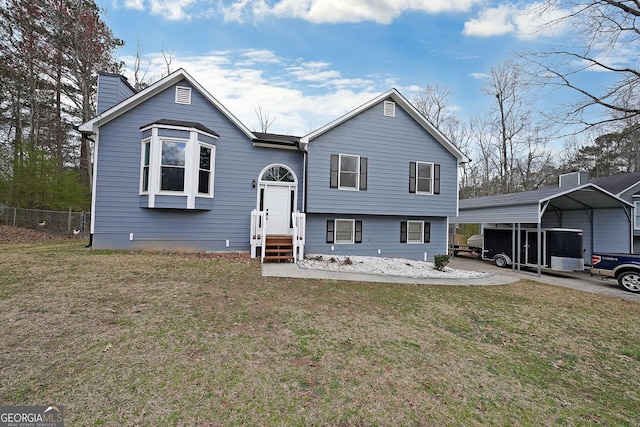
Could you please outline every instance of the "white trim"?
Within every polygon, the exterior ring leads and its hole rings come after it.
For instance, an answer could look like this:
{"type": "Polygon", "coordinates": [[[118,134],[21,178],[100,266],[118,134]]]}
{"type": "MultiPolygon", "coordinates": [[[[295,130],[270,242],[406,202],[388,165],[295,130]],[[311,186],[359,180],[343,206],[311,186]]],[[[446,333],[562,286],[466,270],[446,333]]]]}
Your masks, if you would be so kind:
{"type": "Polygon", "coordinates": [[[90,234],[94,234],[95,230],[96,216],[96,208],[97,180],[98,176],[97,172],[98,162],[98,151],[99,131],[97,128],[94,134],[93,161],[93,180],[92,184],[91,205],[91,215],[90,234]]]}
{"type": "Polygon", "coordinates": [[[196,150],[196,170],[197,168],[196,174],[195,197],[203,197],[214,198],[214,187],[215,159],[216,147],[212,145],[198,141],[198,146],[196,150]],[[199,173],[201,169],[200,166],[199,152],[201,147],[207,148],[211,150],[210,157],[209,193],[201,193],[198,191],[199,187],[199,173]]]}
{"type": "Polygon", "coordinates": [[[141,133],[154,128],[183,131],[196,132],[203,135],[210,137],[214,139],[219,139],[218,136],[193,127],[187,127],[175,125],[159,124],[155,124],[155,123],[140,129],[141,133]]]}
{"type": "Polygon", "coordinates": [[[425,221],[407,220],[407,239],[406,243],[409,244],[423,244],[424,242],[424,233],[425,221]],[[410,240],[409,237],[410,234],[409,225],[413,223],[414,224],[420,224],[420,241],[410,240]]]}
{"type": "Polygon", "coordinates": [[[191,105],[191,91],[192,91],[190,87],[180,86],[176,86],[175,91],[175,103],[178,104],[187,105],[191,105]]]}
{"type": "Polygon", "coordinates": [[[395,117],[396,106],[395,102],[389,101],[384,101],[383,108],[383,115],[386,117],[395,117]]]}
{"type": "Polygon", "coordinates": [[[101,126],[111,121],[159,93],[175,84],[185,80],[221,112],[251,140],[256,139],[255,135],[215,98],[196,81],[183,69],[179,69],[168,76],[109,109],[97,116],[79,126],[79,130],[85,132],[96,132],[97,127],[101,126]]]}
{"type": "Polygon", "coordinates": [[[151,172],[152,156],[151,158],[152,137],[142,139],[141,144],[140,169],[140,178],[139,195],[145,195],[149,194],[151,172]],[[143,187],[144,178],[145,156],[145,148],[146,144],[149,144],[149,164],[146,166],[149,168],[147,178],[147,188],[146,191],[143,187]]]}
{"type": "Polygon", "coordinates": [[[355,244],[355,219],[334,219],[334,244],[355,244]],[[338,221],[345,222],[350,222],[351,224],[351,240],[349,241],[338,241],[337,236],[337,225],[338,221]]]}
{"type": "Polygon", "coordinates": [[[297,184],[297,177],[294,171],[289,167],[283,164],[279,163],[274,163],[269,165],[262,169],[258,176],[258,182],[262,184],[262,183],[275,184],[287,184],[291,185],[293,184],[297,184]],[[283,181],[273,181],[261,180],[266,171],[276,166],[286,168],[289,172],[294,180],[293,182],[283,181]]]}
{"type": "Polygon", "coordinates": [[[634,220],[634,230],[640,230],[640,224],[637,220],[639,215],[640,215],[640,201],[635,201],[634,204],[633,214],[634,220]]]}
{"type": "MultiPolygon", "coordinates": [[[[360,155],[344,154],[338,154],[338,189],[340,190],[355,191],[359,191],[360,175],[360,155]],[[355,174],[356,174],[355,187],[346,186],[342,186],[341,182],[342,180],[342,156],[349,157],[353,157],[357,158],[357,162],[355,174]]],[[[351,173],[351,171],[346,171],[347,173],[351,173]]]]}
{"type": "Polygon", "coordinates": [[[467,163],[471,160],[463,153],[436,128],[405,98],[394,88],[378,96],[335,120],[316,130],[302,137],[300,141],[301,146],[318,137],[371,107],[389,98],[393,99],[399,105],[420,125],[440,143],[448,151],[455,156],[459,163],[467,163]]]}
{"type": "Polygon", "coordinates": [[[159,195],[176,196],[187,196],[186,209],[196,209],[196,198],[213,198],[215,182],[215,162],[216,146],[199,140],[199,131],[195,129],[190,129],[189,138],[164,137],[159,135],[159,127],[151,126],[151,137],[144,138],[141,142],[140,177],[139,194],[148,196],[148,208],[155,208],[155,197],[159,195]],[[162,164],[162,148],[164,142],[185,143],[184,185],[182,191],[161,190],[162,164]],[[199,193],[200,147],[205,147],[211,149],[209,184],[209,193],[199,193]],[[142,191],[143,168],[144,162],[144,144],[147,140],[150,145],[150,154],[148,188],[147,192],[142,191]]]}
{"type": "MultiPolygon", "coordinates": [[[[428,195],[434,195],[434,162],[415,161],[415,168],[416,190],[415,194],[428,195]],[[419,181],[418,171],[419,169],[419,164],[430,165],[430,191],[420,191],[418,183],[419,181]]],[[[426,178],[421,178],[424,179],[426,178]]]]}

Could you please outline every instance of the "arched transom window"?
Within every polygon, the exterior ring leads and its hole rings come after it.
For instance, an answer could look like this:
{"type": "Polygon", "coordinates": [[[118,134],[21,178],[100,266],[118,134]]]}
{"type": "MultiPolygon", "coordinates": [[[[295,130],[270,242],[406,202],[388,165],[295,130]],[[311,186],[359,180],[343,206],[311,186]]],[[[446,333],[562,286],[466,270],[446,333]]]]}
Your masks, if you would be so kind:
{"type": "Polygon", "coordinates": [[[261,177],[261,181],[278,182],[295,182],[295,178],[289,169],[283,166],[279,165],[275,165],[270,167],[263,173],[261,177]]]}

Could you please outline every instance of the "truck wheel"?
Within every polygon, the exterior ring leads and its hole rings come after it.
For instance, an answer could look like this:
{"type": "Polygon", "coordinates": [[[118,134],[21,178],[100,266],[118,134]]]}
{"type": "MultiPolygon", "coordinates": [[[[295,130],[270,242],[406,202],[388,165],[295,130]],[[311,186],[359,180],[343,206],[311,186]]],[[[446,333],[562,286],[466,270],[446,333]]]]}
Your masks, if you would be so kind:
{"type": "Polygon", "coordinates": [[[636,293],[640,293],[640,272],[632,271],[627,271],[622,273],[618,277],[618,282],[621,287],[628,291],[636,293]]]}
{"type": "Polygon", "coordinates": [[[494,264],[498,267],[503,268],[507,267],[508,263],[508,262],[505,256],[501,255],[496,255],[493,260],[494,264]]]}

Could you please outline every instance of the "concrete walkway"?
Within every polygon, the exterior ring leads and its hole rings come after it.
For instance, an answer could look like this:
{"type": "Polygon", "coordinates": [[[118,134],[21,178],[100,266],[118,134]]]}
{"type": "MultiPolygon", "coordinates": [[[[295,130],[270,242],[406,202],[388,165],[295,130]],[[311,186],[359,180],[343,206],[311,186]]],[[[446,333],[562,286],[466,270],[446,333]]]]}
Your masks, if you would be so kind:
{"type": "Polygon", "coordinates": [[[523,279],[549,284],[612,297],[640,303],[640,294],[635,294],[624,290],[618,286],[617,281],[610,279],[605,281],[591,276],[587,273],[566,273],[550,274],[544,273],[539,278],[536,271],[514,271],[509,268],[498,268],[489,262],[471,258],[457,257],[449,262],[448,266],[455,269],[490,273],[488,277],[475,279],[461,278],[462,279],[421,278],[334,271],[307,269],[300,268],[296,263],[262,264],[262,276],[328,280],[338,280],[432,285],[471,286],[504,285],[523,279]]]}

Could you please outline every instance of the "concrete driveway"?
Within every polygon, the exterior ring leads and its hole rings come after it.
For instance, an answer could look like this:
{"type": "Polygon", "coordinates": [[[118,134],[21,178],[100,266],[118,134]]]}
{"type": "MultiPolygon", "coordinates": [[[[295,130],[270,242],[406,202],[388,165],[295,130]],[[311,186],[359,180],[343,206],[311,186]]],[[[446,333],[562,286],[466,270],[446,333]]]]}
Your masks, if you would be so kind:
{"type": "Polygon", "coordinates": [[[640,303],[640,293],[633,293],[626,291],[620,287],[615,279],[602,280],[596,277],[591,277],[589,272],[559,273],[549,273],[543,272],[539,278],[536,270],[529,270],[513,271],[511,267],[507,268],[498,268],[492,262],[461,256],[457,256],[449,261],[448,266],[455,269],[474,271],[486,272],[498,275],[514,277],[520,279],[526,279],[540,282],[556,286],[560,286],[592,293],[599,294],[635,302],[640,303]]]}

